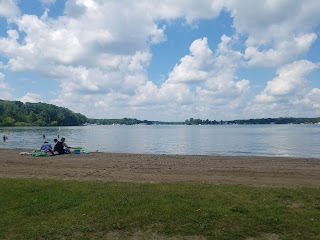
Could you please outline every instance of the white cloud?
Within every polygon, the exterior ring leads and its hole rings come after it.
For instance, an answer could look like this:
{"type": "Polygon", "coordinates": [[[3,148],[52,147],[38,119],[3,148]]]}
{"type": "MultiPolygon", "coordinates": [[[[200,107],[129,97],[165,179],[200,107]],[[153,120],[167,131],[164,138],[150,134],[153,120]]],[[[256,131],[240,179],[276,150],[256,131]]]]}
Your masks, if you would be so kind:
{"type": "Polygon", "coordinates": [[[140,1],[136,6],[137,9],[142,12],[148,12],[155,20],[160,19],[169,20],[173,20],[179,18],[185,18],[186,22],[190,24],[199,19],[208,19],[212,18],[217,17],[224,6],[224,0],[204,0],[200,1],[188,0],[179,0],[171,1],[173,0],[151,1],[146,0],[144,1],[140,1]]]}
{"type": "Polygon", "coordinates": [[[232,0],[226,0],[226,7],[233,17],[233,24],[237,33],[243,36],[247,36],[246,43],[247,48],[245,56],[249,60],[249,64],[253,66],[281,66],[281,64],[289,63],[308,51],[318,35],[312,31],[318,26],[320,21],[320,16],[317,12],[320,7],[320,1],[308,0],[303,1],[295,0],[286,0],[280,1],[270,0],[264,1],[246,0],[242,1],[232,0]]]}
{"type": "MultiPolygon", "coordinates": [[[[298,61],[318,39],[314,29],[319,25],[320,19],[318,12],[320,5],[319,1],[305,0],[262,1],[248,0],[206,0],[200,1],[188,0],[138,1],[122,0],[67,0],[63,16],[50,19],[47,9],[42,16],[20,15],[17,2],[0,0],[0,14],[11,19],[6,37],[0,37],[0,53],[3,58],[3,68],[13,71],[31,71],[47,79],[57,80],[56,98],[50,102],[68,107],[92,116],[109,117],[105,114],[112,113],[113,117],[138,116],[142,113],[153,117],[172,114],[172,119],[189,117],[193,114],[213,118],[217,115],[230,118],[234,115],[241,114],[247,103],[251,83],[245,79],[238,79],[237,73],[242,66],[250,68],[265,66],[278,68],[278,76],[269,82],[265,89],[247,109],[258,109],[260,105],[269,104],[270,109],[289,106],[283,103],[299,104],[303,102],[315,106],[318,95],[317,88],[312,92],[309,88],[306,77],[308,73],[314,69],[311,62],[298,61]],[[171,40],[165,35],[171,20],[184,19],[187,24],[197,24],[197,20],[217,17],[223,9],[230,12],[233,18],[234,36],[223,35],[217,48],[209,48],[208,41],[214,36],[204,36],[194,40],[189,49],[190,53],[182,57],[169,74],[164,83],[155,85],[147,75],[147,70],[152,60],[152,46],[171,40]],[[304,89],[303,93],[299,94],[298,89],[304,89]],[[7,9],[4,14],[1,9],[7,9]]],[[[22,98],[37,101],[44,97],[29,93],[22,98]]],[[[41,0],[50,7],[55,0],[41,0]]]]}
{"type": "MultiPolygon", "coordinates": [[[[43,65],[47,63],[52,64],[93,66],[100,62],[103,57],[108,56],[108,59],[104,58],[104,65],[109,65],[117,59],[125,57],[130,57],[138,52],[146,52],[148,48],[148,44],[158,44],[166,40],[164,32],[165,26],[156,26],[153,15],[145,14],[145,10],[141,9],[145,2],[138,4],[131,1],[127,2],[113,1],[67,1],[66,6],[65,15],[55,19],[49,19],[45,11],[43,16],[39,17],[32,15],[24,15],[16,19],[15,23],[17,24],[19,31],[13,30],[8,31],[8,38],[0,38],[0,51],[9,58],[9,67],[16,71],[21,71],[25,69],[43,69],[43,65]],[[23,41],[18,37],[24,35],[23,41]]],[[[152,11],[158,11],[154,5],[152,11]]]]}
{"type": "Polygon", "coordinates": [[[41,95],[34,93],[32,93],[28,92],[27,94],[20,99],[20,101],[25,103],[28,102],[35,103],[43,101],[41,99],[41,95]]]}
{"type": "Polygon", "coordinates": [[[307,106],[308,105],[312,106],[312,108],[317,110],[320,111],[320,88],[314,88],[307,94],[305,99],[303,99],[303,104],[304,102],[307,106]]]}
{"type": "Polygon", "coordinates": [[[181,64],[176,66],[170,74],[169,76],[168,83],[188,83],[197,84],[196,88],[197,98],[200,100],[201,104],[210,104],[211,106],[225,104],[227,105],[234,100],[241,98],[249,92],[249,82],[246,80],[236,81],[236,71],[241,64],[242,54],[239,52],[232,50],[232,39],[229,37],[224,35],[214,56],[213,53],[208,46],[208,43],[206,38],[195,40],[190,47],[190,54],[181,59],[181,64]]]}
{"type": "Polygon", "coordinates": [[[12,93],[11,95],[12,90],[6,82],[5,80],[5,76],[4,74],[0,72],[0,99],[4,100],[8,100],[12,98],[12,93]]]}
{"type": "Polygon", "coordinates": [[[237,81],[236,72],[241,63],[242,53],[232,50],[232,38],[225,35],[221,37],[221,41],[215,54],[209,47],[207,38],[198,39],[193,42],[190,47],[190,55],[183,56],[179,65],[177,63],[166,82],[160,87],[158,92],[152,86],[152,94],[162,101],[162,103],[166,103],[166,99],[170,103],[174,102],[184,106],[185,116],[192,115],[214,117],[214,114],[221,115],[225,114],[228,110],[236,108],[243,104],[250,90],[249,81],[245,80],[237,81]]]}
{"type": "Polygon", "coordinates": [[[241,105],[246,97],[250,89],[248,80],[243,80],[237,81],[235,74],[242,57],[241,53],[231,50],[232,39],[224,35],[215,54],[210,49],[206,38],[195,40],[190,47],[190,54],[182,57],[180,65],[176,65],[166,81],[158,87],[147,78],[145,71],[145,67],[150,60],[150,53],[138,52],[130,58],[127,57],[121,61],[116,61],[111,67],[113,70],[121,62],[123,73],[119,75],[119,71],[111,72],[105,72],[98,69],[76,68],[60,68],[59,72],[56,72],[57,76],[68,76],[69,82],[62,85],[63,90],[61,96],[52,103],[60,105],[67,103],[77,105],[78,109],[83,109],[85,113],[89,109],[85,109],[87,102],[96,101],[95,107],[101,109],[101,115],[111,111],[114,116],[133,112],[136,114],[147,112],[157,119],[163,117],[164,112],[169,113],[181,118],[186,118],[191,115],[196,114],[205,115],[208,109],[216,109],[221,113],[225,112],[227,108],[234,109],[241,105]],[[81,93],[81,99],[75,97],[81,93]],[[224,108],[219,108],[224,104],[224,108]],[[181,109],[185,109],[182,114],[181,109]]]}
{"type": "Polygon", "coordinates": [[[57,1],[55,0],[41,0],[41,2],[48,5],[53,4],[57,1]]]}
{"type": "Polygon", "coordinates": [[[5,65],[0,61],[0,69],[5,69],[5,65]]]}
{"type": "Polygon", "coordinates": [[[226,7],[231,13],[234,19],[233,24],[238,33],[248,35],[247,45],[251,46],[254,45],[264,45],[269,44],[273,41],[282,40],[297,34],[305,33],[310,31],[319,24],[320,17],[318,13],[318,10],[320,6],[320,1],[306,0],[302,2],[298,0],[281,0],[283,1],[269,0],[264,1],[246,0],[241,1],[233,0],[226,0],[226,7]]]}
{"type": "Polygon", "coordinates": [[[180,60],[181,62],[180,64],[175,66],[172,72],[170,73],[168,81],[177,83],[182,82],[192,82],[203,81],[208,78],[208,73],[207,69],[211,67],[213,63],[212,64],[213,59],[212,52],[208,47],[208,43],[207,38],[203,38],[205,39],[200,39],[196,40],[191,44],[190,49],[191,54],[184,57],[180,60]]]}
{"type": "Polygon", "coordinates": [[[266,87],[261,94],[256,97],[256,100],[262,102],[279,101],[279,99],[292,99],[292,97],[298,96],[303,93],[307,86],[306,76],[315,69],[320,66],[314,63],[304,60],[301,61],[298,61],[284,66],[277,71],[278,77],[273,79],[268,82],[266,87]]]}
{"type": "Polygon", "coordinates": [[[310,89],[307,78],[309,74],[320,67],[320,65],[304,60],[300,60],[284,66],[277,71],[278,76],[268,82],[266,88],[258,95],[256,97],[254,101],[247,109],[250,112],[254,112],[270,116],[272,114],[277,117],[282,116],[299,116],[303,111],[305,116],[313,116],[316,112],[320,113],[318,101],[320,92],[318,88],[310,89]]]}
{"type": "Polygon", "coordinates": [[[250,46],[245,50],[245,58],[249,60],[248,63],[251,66],[264,66],[268,67],[273,66],[279,66],[291,60],[295,59],[300,55],[308,51],[311,46],[315,41],[318,36],[314,33],[309,33],[311,34],[306,34],[299,37],[296,37],[284,40],[276,44],[275,48],[271,48],[264,50],[260,50],[256,47],[250,46]]]}
{"type": "Polygon", "coordinates": [[[167,39],[164,32],[166,27],[165,24],[162,28],[158,28],[158,26],[156,25],[154,25],[150,33],[151,37],[149,38],[151,38],[150,43],[153,44],[158,44],[167,40],[167,39]]]}
{"type": "Polygon", "coordinates": [[[17,0],[0,0],[0,17],[5,17],[10,19],[15,17],[19,15],[20,13],[20,11],[17,5],[17,0]]]}

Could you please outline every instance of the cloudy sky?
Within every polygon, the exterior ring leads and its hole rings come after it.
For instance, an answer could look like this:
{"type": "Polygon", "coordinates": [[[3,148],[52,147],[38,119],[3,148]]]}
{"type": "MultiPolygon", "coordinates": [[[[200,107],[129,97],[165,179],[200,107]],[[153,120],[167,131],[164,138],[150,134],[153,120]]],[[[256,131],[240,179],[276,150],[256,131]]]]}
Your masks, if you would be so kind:
{"type": "Polygon", "coordinates": [[[130,117],[145,120],[183,121],[189,117],[214,120],[223,120],[274,117],[320,117],[320,0],[126,0],[0,0],[0,99],[28,102],[43,102],[63,106],[92,118],[117,118],[130,117]]]}

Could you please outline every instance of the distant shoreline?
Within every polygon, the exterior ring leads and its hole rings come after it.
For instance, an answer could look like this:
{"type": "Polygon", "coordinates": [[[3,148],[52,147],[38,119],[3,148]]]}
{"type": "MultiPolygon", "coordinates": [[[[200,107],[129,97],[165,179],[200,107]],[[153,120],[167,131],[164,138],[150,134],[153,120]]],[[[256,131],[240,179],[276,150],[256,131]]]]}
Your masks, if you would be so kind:
{"type": "Polygon", "coordinates": [[[217,184],[238,184],[260,186],[297,187],[305,186],[312,187],[320,187],[320,158],[263,157],[223,156],[173,155],[139,154],[107,153],[100,152],[87,154],[72,154],[50,157],[43,157],[23,156],[18,153],[26,150],[16,149],[12,150],[6,149],[0,149],[0,178],[37,178],[66,179],[100,181],[141,182],[203,182],[217,184]]]}

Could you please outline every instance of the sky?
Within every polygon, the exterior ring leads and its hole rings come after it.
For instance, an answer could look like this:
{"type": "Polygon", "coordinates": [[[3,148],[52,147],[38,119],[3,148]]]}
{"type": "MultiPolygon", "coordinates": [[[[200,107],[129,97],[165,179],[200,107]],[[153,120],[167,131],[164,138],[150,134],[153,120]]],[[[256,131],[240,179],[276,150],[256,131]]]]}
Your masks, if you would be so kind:
{"type": "Polygon", "coordinates": [[[142,120],[183,121],[190,118],[196,118],[214,120],[228,120],[273,117],[320,117],[320,0],[120,0],[0,0],[0,99],[48,103],[68,108],[74,112],[81,113],[90,118],[136,118],[142,120]]]}

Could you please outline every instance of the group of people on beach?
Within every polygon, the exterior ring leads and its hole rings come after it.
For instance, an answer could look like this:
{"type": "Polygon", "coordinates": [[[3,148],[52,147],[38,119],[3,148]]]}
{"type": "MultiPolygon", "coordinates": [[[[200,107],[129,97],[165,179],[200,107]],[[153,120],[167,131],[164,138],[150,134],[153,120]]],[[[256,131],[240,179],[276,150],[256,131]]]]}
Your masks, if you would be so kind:
{"type": "Polygon", "coordinates": [[[42,151],[52,155],[65,154],[71,153],[73,148],[74,147],[69,146],[65,141],[65,139],[63,136],[59,142],[58,139],[54,139],[54,144],[53,148],[52,145],[46,141],[43,143],[40,149],[40,151],[42,151]]]}

